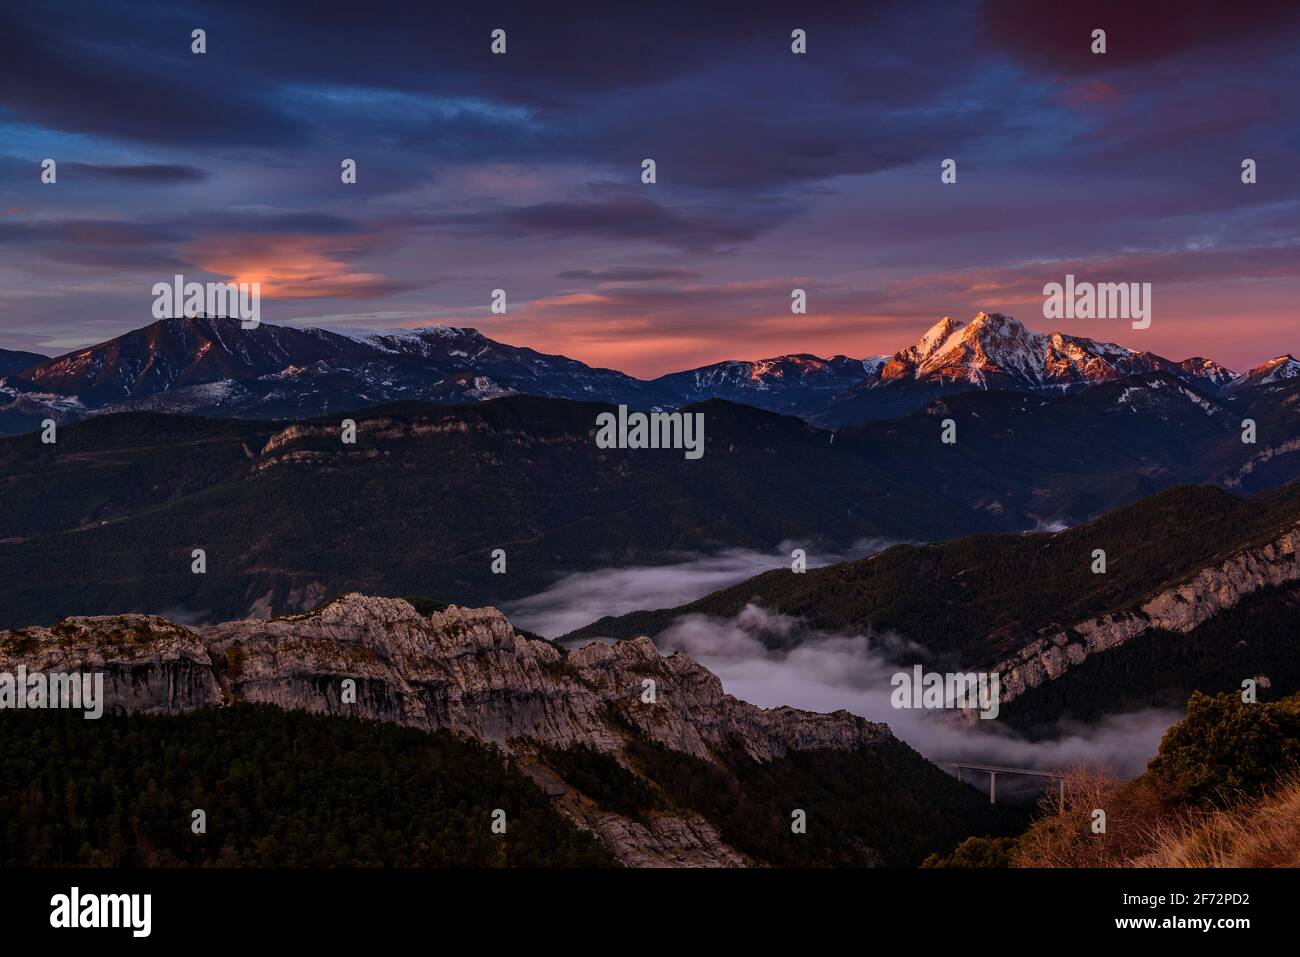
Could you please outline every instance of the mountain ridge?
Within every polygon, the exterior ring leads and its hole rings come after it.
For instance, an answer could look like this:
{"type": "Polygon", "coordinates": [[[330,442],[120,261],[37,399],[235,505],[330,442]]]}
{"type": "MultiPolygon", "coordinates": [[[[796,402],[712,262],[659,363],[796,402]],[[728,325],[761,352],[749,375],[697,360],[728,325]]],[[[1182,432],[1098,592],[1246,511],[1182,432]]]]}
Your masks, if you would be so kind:
{"type": "Polygon", "coordinates": [[[42,354],[16,350],[0,349],[0,378],[17,373],[36,365],[49,361],[50,357],[42,354]]]}
{"type": "Polygon", "coordinates": [[[603,401],[646,409],[662,409],[711,398],[729,399],[836,427],[906,414],[937,398],[967,390],[996,388],[1055,395],[1138,374],[1162,371],[1211,396],[1273,385],[1300,375],[1300,363],[1284,355],[1240,375],[1201,355],[1178,361],[1081,336],[1034,332],[1006,314],[981,312],[968,324],[944,316],[908,346],[891,355],[860,358],[792,353],[759,360],[727,360],[646,380],[492,340],[472,328],[443,326],[375,330],[262,325],[245,331],[237,320],[203,316],[161,320],[100,343],[47,359],[29,353],[0,365],[0,433],[35,429],[45,417],[62,422],[97,414],[141,410],[247,418],[304,417],[404,400],[456,403],[519,394],[603,401]]]}

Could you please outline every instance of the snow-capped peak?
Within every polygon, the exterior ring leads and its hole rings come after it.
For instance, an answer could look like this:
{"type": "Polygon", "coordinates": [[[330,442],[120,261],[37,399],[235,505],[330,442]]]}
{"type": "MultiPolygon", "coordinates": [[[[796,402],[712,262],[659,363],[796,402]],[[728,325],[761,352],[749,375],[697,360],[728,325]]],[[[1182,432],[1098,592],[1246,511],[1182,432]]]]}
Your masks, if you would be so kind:
{"type": "Polygon", "coordinates": [[[1181,361],[1179,366],[1187,376],[1196,381],[1203,382],[1215,387],[1222,387],[1239,377],[1236,373],[1212,359],[1197,356],[1181,361]]]}
{"type": "MultiPolygon", "coordinates": [[[[912,361],[919,362],[923,361],[945,345],[948,340],[959,330],[963,327],[963,323],[948,316],[944,317],[932,326],[910,347],[902,351],[899,355],[905,356],[912,361]]],[[[977,319],[985,314],[980,313],[977,319]]]]}
{"type": "Polygon", "coordinates": [[[1060,333],[1038,333],[1030,330],[1017,320],[1002,313],[979,312],[966,326],[945,317],[911,347],[896,354],[880,373],[882,386],[903,380],[927,381],[937,384],[965,383],[985,388],[1067,389],[1153,370],[1182,371],[1173,363],[1148,353],[1139,353],[1118,345],[1060,333]]]}
{"type": "Polygon", "coordinates": [[[1231,388],[1236,389],[1252,386],[1272,384],[1292,379],[1300,376],[1300,363],[1291,354],[1285,354],[1267,361],[1231,382],[1231,388]]]}
{"type": "Polygon", "coordinates": [[[865,358],[862,361],[863,370],[868,378],[872,378],[877,376],[882,368],[890,361],[892,357],[888,355],[878,355],[865,358]]]}

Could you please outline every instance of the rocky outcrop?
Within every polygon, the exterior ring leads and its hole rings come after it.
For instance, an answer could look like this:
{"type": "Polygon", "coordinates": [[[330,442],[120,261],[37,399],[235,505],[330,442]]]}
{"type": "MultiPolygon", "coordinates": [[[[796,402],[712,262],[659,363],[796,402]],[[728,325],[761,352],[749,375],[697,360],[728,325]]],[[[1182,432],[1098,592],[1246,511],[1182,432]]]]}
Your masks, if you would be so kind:
{"type": "Polygon", "coordinates": [[[616,849],[621,862],[631,867],[741,867],[754,865],[748,857],[723,842],[716,828],[694,811],[652,815],[643,822],[610,812],[571,787],[555,772],[535,758],[525,755],[518,766],[554,800],[563,812],[582,827],[597,834],[606,845],[616,849]]]}
{"type": "Polygon", "coordinates": [[[427,730],[445,729],[490,743],[518,756],[538,782],[553,788],[563,810],[601,836],[627,864],[743,866],[747,858],[722,842],[713,826],[695,814],[665,814],[636,822],[602,809],[567,787],[536,758],[536,747],[581,744],[620,757],[629,735],[638,735],[693,757],[713,761],[719,752],[740,748],[761,762],[798,750],[871,746],[892,739],[888,728],[845,712],[819,715],[790,708],[761,709],[724,693],[719,678],[682,653],[662,657],[647,638],[590,646],[567,653],[547,641],[524,638],[495,609],[450,607],[425,617],[405,600],[349,594],[305,615],[188,627],[155,616],[137,615],[67,619],[52,627],[0,632],[0,670],[92,671],[105,673],[105,710],[175,712],[242,701],[391,722],[427,730]]]}
{"type": "Polygon", "coordinates": [[[0,673],[15,673],[19,665],[25,665],[28,672],[57,673],[103,673],[105,709],[149,713],[167,713],[221,704],[221,693],[207,649],[194,631],[156,616],[124,615],[100,617],[71,617],[49,628],[38,627],[0,633],[0,673]]]}
{"type": "Polygon", "coordinates": [[[625,723],[667,747],[707,760],[715,749],[738,740],[752,757],[765,761],[791,750],[868,745],[888,735],[888,729],[844,712],[824,716],[787,708],[763,710],[725,694],[717,677],[684,654],[662,657],[648,639],[593,645],[566,654],[548,642],[520,637],[500,611],[452,607],[424,618],[404,600],[347,595],[311,613],[277,619],[236,621],[194,630],[213,655],[229,665],[223,677],[231,698],[315,711],[350,714],[428,729],[449,729],[511,749],[516,738],[561,747],[576,743],[607,751],[621,750],[625,723]],[[343,680],[356,681],[356,703],[343,702],[343,680]]]}
{"type": "Polygon", "coordinates": [[[1008,703],[1026,691],[1053,680],[1091,656],[1118,647],[1155,628],[1184,635],[1261,588],[1300,581],[1300,526],[1296,526],[1270,543],[1244,550],[1215,566],[1204,568],[1185,582],[1156,594],[1134,611],[1090,619],[1037,639],[991,668],[999,674],[1002,704],[1008,703]]]}

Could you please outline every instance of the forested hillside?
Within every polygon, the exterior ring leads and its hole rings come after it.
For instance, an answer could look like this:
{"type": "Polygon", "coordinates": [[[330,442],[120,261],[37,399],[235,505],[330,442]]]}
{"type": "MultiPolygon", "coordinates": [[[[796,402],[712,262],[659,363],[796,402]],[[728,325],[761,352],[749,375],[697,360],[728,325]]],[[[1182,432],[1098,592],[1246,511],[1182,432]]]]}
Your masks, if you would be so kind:
{"type": "Polygon", "coordinates": [[[442,732],[428,733],[384,724],[242,704],[169,716],[118,715],[87,722],[78,711],[6,712],[0,723],[0,866],[51,866],[463,867],[609,866],[617,863],[604,847],[557,812],[536,784],[506,766],[495,749],[442,732]],[[507,834],[492,833],[492,814],[498,808],[506,812],[507,834]],[[206,834],[192,833],[192,810],[206,812],[206,834]]]}

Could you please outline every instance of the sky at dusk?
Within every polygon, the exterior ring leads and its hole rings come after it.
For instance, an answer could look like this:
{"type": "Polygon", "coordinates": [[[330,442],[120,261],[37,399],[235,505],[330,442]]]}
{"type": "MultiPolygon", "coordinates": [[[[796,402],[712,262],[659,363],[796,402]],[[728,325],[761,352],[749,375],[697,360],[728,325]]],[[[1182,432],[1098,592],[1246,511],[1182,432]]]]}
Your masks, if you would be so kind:
{"type": "Polygon", "coordinates": [[[172,279],[261,281],[263,321],[320,327],[469,325],[494,338],[646,377],[728,358],[752,359],[792,352],[868,356],[902,349],[943,314],[967,321],[979,310],[1008,312],[1040,332],[1056,328],[1178,358],[1206,354],[1240,370],[1300,347],[1300,3],[799,3],[795,4],[471,3],[81,2],[52,1],[0,9],[0,347],[60,354],[150,323],[153,283],[172,279]],[[1044,320],[1042,286],[1069,273],[1084,281],[1153,283],[1151,328],[1136,331],[1123,319],[1044,320]],[[790,314],[792,288],[808,291],[808,315],[790,314]],[[490,291],[507,290],[509,314],[490,314],[490,291]],[[507,55],[489,52],[492,29],[507,30],[507,55]],[[792,29],[807,30],[808,54],[790,52],[792,29]],[[207,54],[190,53],[192,29],[207,30],[207,54]],[[1107,54],[1090,53],[1092,29],[1107,30],[1107,54]],[[41,184],[40,162],[57,160],[58,183],[41,184]],[[357,184],[340,182],[342,159],[357,160],[357,184]],[[1242,159],[1257,161],[1258,183],[1241,183],[1242,159]],[[943,159],[957,160],[957,183],[940,183],[943,159]],[[657,183],[641,183],[641,161],[657,161],[657,183]]]}

